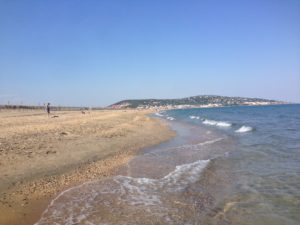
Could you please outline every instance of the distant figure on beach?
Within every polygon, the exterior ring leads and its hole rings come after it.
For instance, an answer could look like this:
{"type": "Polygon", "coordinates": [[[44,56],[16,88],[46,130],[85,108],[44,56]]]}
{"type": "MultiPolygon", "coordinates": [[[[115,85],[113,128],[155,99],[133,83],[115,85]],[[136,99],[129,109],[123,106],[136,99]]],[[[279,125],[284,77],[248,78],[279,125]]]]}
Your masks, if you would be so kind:
{"type": "Polygon", "coordinates": [[[48,118],[50,115],[50,103],[47,103],[46,110],[47,110],[48,118]]]}

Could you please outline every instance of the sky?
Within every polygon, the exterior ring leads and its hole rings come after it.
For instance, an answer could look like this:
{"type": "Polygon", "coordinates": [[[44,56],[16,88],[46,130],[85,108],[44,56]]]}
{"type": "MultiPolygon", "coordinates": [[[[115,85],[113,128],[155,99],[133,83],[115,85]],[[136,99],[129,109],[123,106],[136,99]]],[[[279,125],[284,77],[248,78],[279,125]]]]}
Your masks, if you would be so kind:
{"type": "Polygon", "coordinates": [[[248,97],[257,97],[295,102],[300,102],[300,0],[200,0],[196,1],[190,0],[106,0],[93,1],[73,0],[66,1],[60,0],[43,1],[33,0],[0,0],[0,104],[29,104],[36,105],[50,102],[54,105],[79,106],[106,106],[124,99],[157,98],[179,98],[205,94],[248,97]]]}

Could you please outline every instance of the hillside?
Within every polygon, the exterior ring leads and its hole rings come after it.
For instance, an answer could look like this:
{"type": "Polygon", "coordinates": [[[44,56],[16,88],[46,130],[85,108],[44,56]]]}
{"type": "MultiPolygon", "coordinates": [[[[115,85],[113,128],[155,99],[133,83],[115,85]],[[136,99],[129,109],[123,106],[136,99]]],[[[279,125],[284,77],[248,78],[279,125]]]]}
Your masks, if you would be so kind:
{"type": "Polygon", "coordinates": [[[248,105],[261,105],[280,104],[285,103],[279,101],[255,98],[232,97],[212,95],[200,95],[196,96],[184,98],[174,99],[151,99],[129,100],[124,100],[116,103],[108,107],[111,108],[184,108],[205,107],[218,107],[225,106],[248,105]]]}

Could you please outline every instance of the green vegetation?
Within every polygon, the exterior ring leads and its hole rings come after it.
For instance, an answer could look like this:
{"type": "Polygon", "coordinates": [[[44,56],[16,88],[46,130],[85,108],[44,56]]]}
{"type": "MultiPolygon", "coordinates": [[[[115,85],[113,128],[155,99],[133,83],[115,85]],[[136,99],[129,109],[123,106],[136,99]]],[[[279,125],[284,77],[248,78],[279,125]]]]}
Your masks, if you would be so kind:
{"type": "Polygon", "coordinates": [[[231,97],[211,95],[200,95],[196,96],[178,99],[151,99],[129,100],[124,100],[116,103],[110,106],[111,107],[135,108],[142,107],[152,107],[175,106],[201,106],[213,104],[214,105],[224,106],[245,105],[257,104],[261,103],[270,104],[278,104],[282,102],[271,100],[256,98],[231,97]]]}

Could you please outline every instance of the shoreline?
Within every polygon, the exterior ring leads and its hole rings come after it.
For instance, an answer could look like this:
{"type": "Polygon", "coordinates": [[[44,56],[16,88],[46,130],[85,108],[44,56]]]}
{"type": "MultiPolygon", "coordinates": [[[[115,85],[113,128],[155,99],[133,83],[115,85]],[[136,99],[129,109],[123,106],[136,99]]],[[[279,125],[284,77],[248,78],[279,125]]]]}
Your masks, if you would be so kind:
{"type": "Polygon", "coordinates": [[[2,184],[0,188],[0,225],[27,225],[36,223],[41,215],[53,198],[63,191],[80,184],[114,175],[118,168],[125,164],[141,150],[168,140],[176,135],[164,122],[147,116],[152,111],[137,111],[133,110],[115,111],[109,111],[92,111],[90,115],[82,115],[78,112],[58,112],[58,118],[52,118],[45,123],[45,115],[28,114],[10,117],[0,111],[0,117],[2,129],[0,143],[1,156],[0,170],[4,170],[6,177],[1,180],[2,184]],[[14,145],[12,149],[4,149],[3,140],[14,145]],[[43,137],[57,135],[57,129],[60,135],[55,140],[43,137]],[[37,144],[46,143],[46,146],[35,148],[37,144]],[[34,143],[26,145],[28,138],[34,143]],[[40,136],[36,134],[36,128],[40,132],[40,136]],[[17,136],[19,141],[12,142],[17,136]],[[28,152],[32,152],[24,156],[23,152],[28,152]],[[52,148],[46,148],[52,144],[52,148]],[[72,161],[66,164],[67,161],[72,161]]]}

